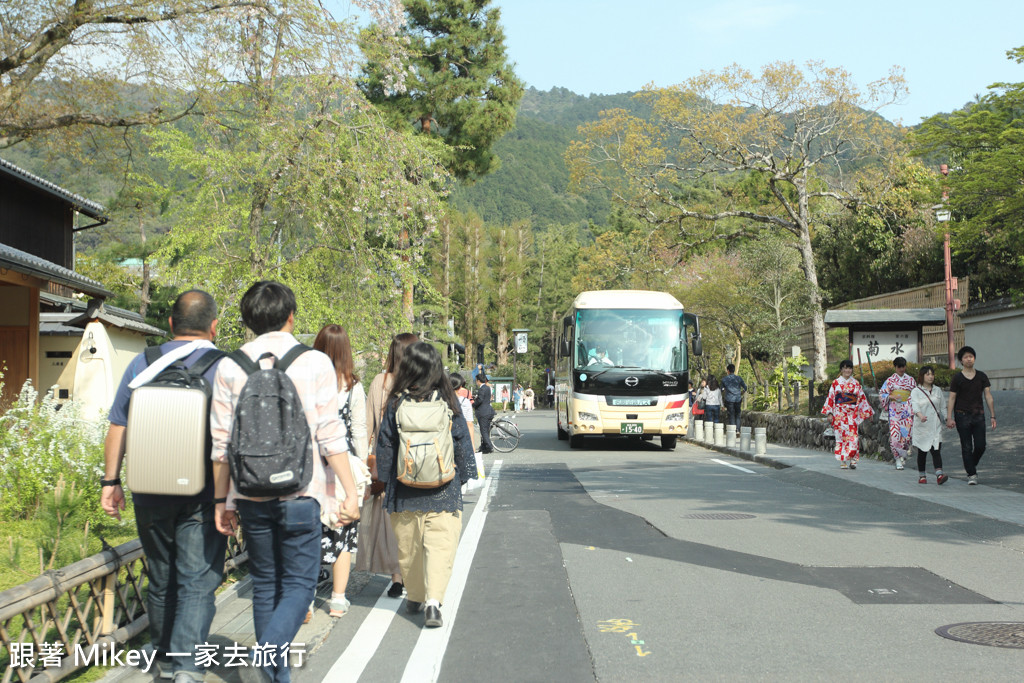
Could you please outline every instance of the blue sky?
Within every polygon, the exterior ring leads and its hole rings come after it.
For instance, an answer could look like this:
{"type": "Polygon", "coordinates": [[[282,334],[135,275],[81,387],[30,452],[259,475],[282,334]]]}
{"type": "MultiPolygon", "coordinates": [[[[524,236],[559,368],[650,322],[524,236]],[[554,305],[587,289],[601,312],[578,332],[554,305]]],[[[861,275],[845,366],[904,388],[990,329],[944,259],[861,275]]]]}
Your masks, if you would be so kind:
{"type": "Polygon", "coordinates": [[[977,0],[962,2],[907,0],[864,0],[842,2],[798,0],[618,0],[496,0],[492,3],[501,9],[509,56],[525,83],[542,90],[562,86],[580,94],[637,91],[650,81],[659,86],[675,85],[703,70],[716,70],[734,63],[754,71],[767,62],[821,60],[830,66],[845,67],[861,85],[885,76],[893,65],[903,66],[910,93],[903,103],[886,108],[882,114],[911,126],[927,115],[959,108],[996,81],[1024,82],[1024,67],[1006,59],[1005,51],[1024,44],[1024,3],[1020,0],[977,0]]]}

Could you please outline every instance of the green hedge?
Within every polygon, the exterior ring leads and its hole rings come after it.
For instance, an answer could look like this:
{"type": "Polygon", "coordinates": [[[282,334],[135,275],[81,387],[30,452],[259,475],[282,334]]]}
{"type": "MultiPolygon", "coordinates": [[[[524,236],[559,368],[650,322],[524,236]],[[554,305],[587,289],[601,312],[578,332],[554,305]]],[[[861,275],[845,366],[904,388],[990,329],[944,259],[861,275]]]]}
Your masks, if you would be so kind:
{"type": "MultiPolygon", "coordinates": [[[[854,378],[861,380],[861,374],[863,370],[863,385],[867,388],[873,388],[876,383],[879,389],[889,376],[895,374],[895,368],[890,360],[878,360],[870,364],[866,363],[854,366],[854,378]],[[875,380],[873,382],[871,372],[873,368],[875,380]]],[[[953,374],[958,371],[949,369],[946,365],[918,363],[908,363],[906,372],[916,379],[920,369],[923,365],[931,365],[935,374],[935,385],[948,390],[953,374]]],[[[832,382],[840,375],[838,364],[830,364],[826,370],[828,379],[816,385],[815,390],[819,395],[827,394],[832,382]]]]}

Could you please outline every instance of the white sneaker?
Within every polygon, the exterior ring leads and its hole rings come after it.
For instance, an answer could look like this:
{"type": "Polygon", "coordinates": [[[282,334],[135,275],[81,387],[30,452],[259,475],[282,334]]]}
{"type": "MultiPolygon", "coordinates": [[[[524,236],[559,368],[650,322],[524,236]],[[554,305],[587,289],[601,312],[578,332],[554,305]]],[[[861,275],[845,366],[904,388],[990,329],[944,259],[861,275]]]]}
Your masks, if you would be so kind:
{"type": "Polygon", "coordinates": [[[895,469],[898,470],[902,470],[904,469],[904,465],[903,458],[896,457],[895,462],[895,469]]]}
{"type": "Polygon", "coordinates": [[[968,478],[967,484],[970,485],[977,485],[978,483],[977,479],[977,475],[969,475],[968,478]]]}
{"type": "Polygon", "coordinates": [[[349,610],[351,605],[349,600],[345,598],[336,598],[332,597],[330,601],[330,617],[339,618],[345,615],[349,610]]]}

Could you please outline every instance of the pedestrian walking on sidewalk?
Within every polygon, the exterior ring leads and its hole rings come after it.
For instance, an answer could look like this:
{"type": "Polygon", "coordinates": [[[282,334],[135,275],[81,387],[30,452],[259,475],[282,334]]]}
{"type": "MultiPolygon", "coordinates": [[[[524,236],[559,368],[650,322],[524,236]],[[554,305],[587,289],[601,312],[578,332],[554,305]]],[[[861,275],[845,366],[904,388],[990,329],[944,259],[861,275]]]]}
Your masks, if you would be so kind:
{"type": "Polygon", "coordinates": [[[845,358],[840,364],[840,376],[832,382],[824,405],[821,412],[831,416],[831,422],[835,435],[836,443],[834,452],[836,459],[840,461],[841,469],[856,469],[859,458],[859,447],[858,428],[861,422],[871,417],[874,413],[858,381],[853,378],[853,362],[845,358]]]}
{"type": "Polygon", "coordinates": [[[956,427],[960,438],[963,463],[968,477],[968,485],[977,485],[977,466],[986,448],[986,435],[984,403],[988,404],[991,427],[994,431],[997,423],[994,408],[994,400],[991,393],[989,379],[985,373],[975,368],[976,352],[971,346],[964,346],[958,352],[957,357],[962,366],[962,371],[954,375],[951,381],[949,402],[946,412],[946,422],[948,427],[956,427]]]}
{"type": "MultiPolygon", "coordinates": [[[[202,657],[193,656],[198,645],[207,641],[215,611],[215,592],[222,582],[227,539],[215,527],[214,483],[209,424],[205,424],[205,484],[202,490],[192,496],[133,493],[136,526],[148,567],[147,611],[150,637],[156,656],[155,665],[160,678],[169,679],[180,676],[201,680],[206,673],[202,657]]],[[[206,365],[202,377],[212,386],[219,361],[213,344],[217,329],[217,306],[211,295],[201,290],[190,290],[181,294],[174,303],[168,320],[173,338],[157,347],[159,353],[148,350],[131,361],[122,378],[109,413],[109,426],[105,444],[105,478],[101,480],[101,504],[106,514],[120,519],[126,503],[119,473],[125,456],[129,409],[133,390],[156,378],[163,370],[179,363],[195,371],[206,365]],[[150,355],[160,356],[151,362],[150,355]]],[[[146,423],[132,427],[146,428],[146,423]]]]}
{"type": "Polygon", "coordinates": [[[705,416],[704,421],[707,423],[717,423],[721,421],[721,411],[723,395],[717,379],[713,374],[707,379],[707,385],[703,390],[703,397],[705,401],[705,416]]]}
{"type": "Polygon", "coordinates": [[[914,421],[911,434],[913,446],[916,450],[920,484],[926,484],[926,457],[931,453],[937,484],[942,485],[949,477],[942,472],[941,449],[943,418],[946,412],[946,398],[941,388],[934,386],[934,370],[930,365],[921,366],[917,380],[917,386],[911,390],[909,401],[914,421]]]}
{"type": "MultiPolygon", "coordinates": [[[[341,325],[331,324],[323,327],[314,340],[313,348],[326,354],[333,362],[338,382],[338,407],[348,435],[349,459],[354,479],[359,474],[356,484],[361,503],[365,491],[360,489],[359,484],[369,479],[367,464],[368,441],[366,419],[366,395],[355,369],[349,336],[346,330],[341,325]]],[[[329,605],[330,617],[343,617],[351,606],[346,594],[351,568],[351,554],[357,551],[357,543],[359,522],[355,521],[339,528],[332,525],[322,525],[321,564],[330,567],[332,578],[332,593],[329,605]]],[[[307,621],[313,617],[311,606],[307,621]]]]}
{"type": "Polygon", "coordinates": [[[419,341],[418,335],[411,333],[399,333],[392,338],[383,371],[372,379],[367,398],[367,432],[369,440],[368,460],[372,479],[369,497],[363,504],[357,544],[361,551],[356,554],[355,570],[390,574],[392,582],[387,594],[392,598],[401,598],[404,591],[404,586],[398,560],[397,542],[383,506],[384,483],[378,478],[375,451],[376,437],[383,417],[387,396],[390,392],[401,358],[408,346],[419,341]]]}
{"type": "Polygon", "coordinates": [[[474,453],[475,451],[474,422],[474,413],[472,405],[472,393],[465,386],[465,381],[461,374],[454,373],[450,375],[450,379],[452,386],[455,391],[463,416],[467,423],[470,435],[471,443],[474,447],[474,453]]]}
{"type": "Polygon", "coordinates": [[[740,412],[743,395],[747,390],[747,386],[742,378],[735,373],[735,365],[731,363],[726,366],[727,374],[721,379],[721,385],[723,400],[726,411],[725,425],[734,424],[738,430],[740,426],[740,412]]]}
{"type": "Polygon", "coordinates": [[[359,519],[359,502],[349,465],[347,431],[339,415],[337,378],[332,361],[324,353],[303,347],[293,335],[297,305],[291,288],[274,281],[258,281],[244,293],[239,304],[242,321],[257,337],[218,364],[210,407],[216,526],[223,535],[234,535],[237,526],[236,509],[244,530],[252,585],[252,610],[256,642],[266,655],[261,668],[276,683],[288,683],[291,679],[287,654],[315,595],[319,571],[322,514],[342,525],[359,519]],[[242,468],[241,464],[270,458],[253,457],[240,463],[242,446],[248,454],[257,450],[252,443],[269,443],[271,448],[299,443],[302,447],[274,455],[277,466],[301,484],[296,491],[278,496],[243,494],[239,488],[246,476],[264,482],[267,470],[242,468]],[[277,401],[251,391],[250,377],[274,379],[282,388],[277,401]],[[273,420],[245,420],[246,409],[268,418],[270,410],[277,410],[273,420]],[[336,496],[335,479],[341,482],[345,494],[336,496]],[[281,378],[272,372],[280,362],[281,378]],[[303,435],[295,421],[309,429],[303,435]]]}
{"type": "Polygon", "coordinates": [[[425,610],[425,627],[442,626],[441,608],[450,579],[462,526],[463,501],[460,487],[476,475],[476,467],[467,425],[439,353],[426,342],[418,342],[407,349],[399,366],[378,435],[376,448],[380,478],[386,485],[384,504],[398,541],[399,561],[407,592],[407,612],[414,613],[425,610]],[[403,427],[398,421],[399,403],[436,401],[438,397],[451,408],[449,427],[454,449],[455,477],[438,487],[425,488],[408,486],[398,481],[396,462],[399,457],[400,434],[403,427]]]}
{"type": "Polygon", "coordinates": [[[880,409],[888,418],[890,447],[892,452],[896,469],[902,471],[911,443],[911,430],[914,424],[914,417],[909,400],[911,391],[916,385],[916,381],[906,371],[907,361],[902,357],[897,357],[892,361],[896,372],[886,379],[879,391],[880,409]]]}
{"type": "Polygon", "coordinates": [[[491,423],[495,415],[492,403],[491,389],[486,375],[482,372],[476,376],[477,391],[472,404],[477,423],[479,427],[481,438],[481,444],[480,453],[489,454],[494,450],[489,434],[491,423]]]}

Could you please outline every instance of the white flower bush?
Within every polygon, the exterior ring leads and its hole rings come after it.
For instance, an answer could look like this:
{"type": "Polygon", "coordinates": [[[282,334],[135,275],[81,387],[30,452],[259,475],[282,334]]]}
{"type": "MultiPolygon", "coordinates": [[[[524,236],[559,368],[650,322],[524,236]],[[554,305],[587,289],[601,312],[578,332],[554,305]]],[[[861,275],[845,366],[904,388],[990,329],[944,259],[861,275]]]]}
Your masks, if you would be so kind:
{"type": "MultiPolygon", "coordinates": [[[[27,380],[17,399],[6,412],[0,414],[0,520],[31,519],[40,504],[41,496],[52,492],[62,478],[83,493],[82,505],[90,508],[83,510],[87,518],[98,520],[100,514],[98,480],[103,476],[103,446],[107,425],[104,418],[84,419],[76,401],[58,401],[53,398],[53,392],[49,392],[39,400],[38,391],[27,380]]],[[[0,373],[0,390],[4,385],[0,373]]]]}

